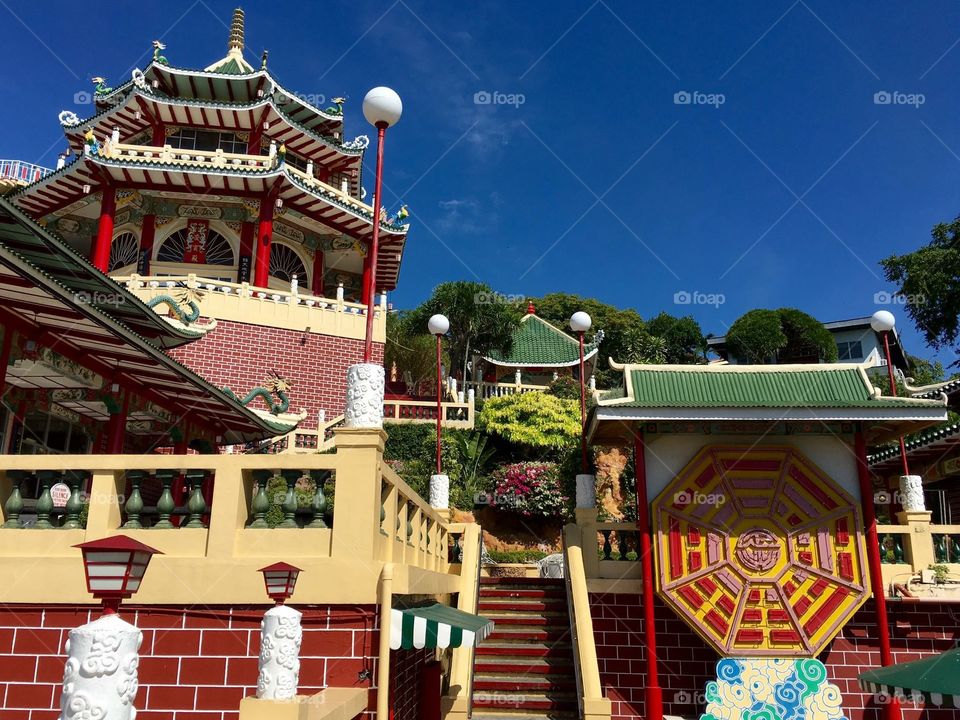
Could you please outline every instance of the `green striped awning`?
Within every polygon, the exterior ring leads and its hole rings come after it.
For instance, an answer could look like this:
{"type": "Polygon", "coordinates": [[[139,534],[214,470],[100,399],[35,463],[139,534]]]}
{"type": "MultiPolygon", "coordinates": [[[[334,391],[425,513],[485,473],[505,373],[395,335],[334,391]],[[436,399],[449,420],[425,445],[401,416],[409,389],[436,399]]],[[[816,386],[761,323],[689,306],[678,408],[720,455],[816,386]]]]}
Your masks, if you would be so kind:
{"type": "Polygon", "coordinates": [[[403,609],[391,609],[391,649],[466,647],[473,646],[492,632],[494,625],[493,621],[483,617],[438,604],[433,604],[428,606],[403,609]]]}
{"type": "Polygon", "coordinates": [[[955,648],[940,654],[915,661],[902,663],[863,672],[858,675],[860,687],[869,692],[895,696],[902,699],[912,699],[915,703],[921,701],[940,707],[960,708],[960,648],[955,648]]]}

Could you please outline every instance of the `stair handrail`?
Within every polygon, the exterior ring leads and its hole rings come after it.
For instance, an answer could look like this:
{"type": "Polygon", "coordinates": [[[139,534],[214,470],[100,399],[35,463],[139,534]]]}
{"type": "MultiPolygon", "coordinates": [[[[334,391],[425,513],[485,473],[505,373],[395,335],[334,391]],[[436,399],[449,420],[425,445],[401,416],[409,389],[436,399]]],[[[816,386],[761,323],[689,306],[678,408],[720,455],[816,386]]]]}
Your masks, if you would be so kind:
{"type": "Polygon", "coordinates": [[[583,556],[581,528],[575,524],[567,524],[563,531],[564,573],[573,650],[579,712],[579,717],[585,720],[609,720],[611,713],[611,701],[604,697],[599,672],[599,665],[592,622],[583,556]]]}
{"type": "MultiPolygon", "coordinates": [[[[449,525],[450,534],[462,532],[461,542],[462,552],[460,572],[460,586],[457,608],[462,611],[476,615],[479,604],[482,532],[479,525],[472,523],[458,523],[449,525]]],[[[459,647],[452,650],[452,657],[450,667],[450,688],[447,695],[442,699],[443,707],[443,717],[447,720],[466,720],[471,716],[473,708],[472,701],[474,677],[474,647],[459,647]],[[452,692],[456,686],[458,691],[452,692]]]]}

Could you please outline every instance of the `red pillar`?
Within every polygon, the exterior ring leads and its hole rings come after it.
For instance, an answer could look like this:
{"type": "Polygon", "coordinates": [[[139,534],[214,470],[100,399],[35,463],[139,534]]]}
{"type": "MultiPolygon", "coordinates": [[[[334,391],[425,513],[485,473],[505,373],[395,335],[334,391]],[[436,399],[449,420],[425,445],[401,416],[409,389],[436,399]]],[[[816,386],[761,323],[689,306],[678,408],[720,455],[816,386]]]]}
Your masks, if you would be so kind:
{"type": "MultiPolygon", "coordinates": [[[[883,582],[881,560],[874,502],[874,490],[866,456],[866,444],[862,428],[858,428],[855,437],[855,450],[866,540],[869,572],[875,605],[880,648],[881,664],[887,666],[893,664],[888,616],[886,602],[886,590],[883,582]]],[[[883,710],[885,720],[899,720],[902,716],[899,702],[895,697],[891,697],[883,710]]]]}
{"type": "Polygon", "coordinates": [[[357,299],[358,302],[367,303],[371,293],[371,280],[372,276],[370,244],[367,244],[367,255],[364,259],[362,269],[361,292],[361,297],[357,299]]]}
{"type": "Polygon", "coordinates": [[[124,445],[126,433],[126,425],[130,401],[130,391],[124,389],[120,412],[110,416],[110,420],[108,424],[108,439],[107,454],[122,454],[124,449],[124,445]]]}
{"type": "Polygon", "coordinates": [[[249,282],[251,278],[251,269],[253,257],[254,233],[254,223],[246,221],[241,224],[240,241],[240,247],[238,271],[238,282],[249,282]]]}
{"type": "Polygon", "coordinates": [[[256,256],[254,272],[254,285],[260,287],[267,287],[269,282],[269,272],[270,252],[273,230],[274,198],[272,194],[266,197],[261,201],[260,208],[256,248],[256,256]]]}
{"type": "Polygon", "coordinates": [[[642,570],[642,590],[644,622],[643,638],[646,658],[645,720],[663,720],[663,708],[662,689],[659,684],[657,662],[658,658],[655,622],[652,536],[649,514],[645,466],[645,445],[642,431],[638,430],[635,434],[634,446],[635,460],[635,489],[637,501],[637,525],[639,537],[639,554],[642,570]]]}
{"type": "Polygon", "coordinates": [[[105,187],[103,190],[97,234],[92,248],[91,259],[92,264],[102,272],[107,272],[109,268],[109,259],[114,227],[114,219],[116,207],[114,187],[105,187]]]}
{"type": "Polygon", "coordinates": [[[324,296],[324,254],[322,250],[317,249],[314,256],[310,289],[312,294],[316,296],[324,296]]]}
{"type": "Polygon", "coordinates": [[[251,131],[248,143],[247,154],[252,155],[261,155],[262,128],[258,126],[251,131]]]}
{"type": "Polygon", "coordinates": [[[164,123],[157,123],[153,124],[152,129],[151,145],[155,147],[162,147],[166,141],[166,136],[164,123]]]}
{"type": "Polygon", "coordinates": [[[143,217],[138,259],[137,266],[137,273],[141,275],[149,275],[150,270],[155,238],[156,222],[156,218],[154,214],[150,214],[143,217]]]}
{"type": "Polygon", "coordinates": [[[3,329],[3,336],[2,345],[0,345],[0,392],[6,391],[6,375],[12,348],[13,335],[15,331],[8,326],[3,329]]]}

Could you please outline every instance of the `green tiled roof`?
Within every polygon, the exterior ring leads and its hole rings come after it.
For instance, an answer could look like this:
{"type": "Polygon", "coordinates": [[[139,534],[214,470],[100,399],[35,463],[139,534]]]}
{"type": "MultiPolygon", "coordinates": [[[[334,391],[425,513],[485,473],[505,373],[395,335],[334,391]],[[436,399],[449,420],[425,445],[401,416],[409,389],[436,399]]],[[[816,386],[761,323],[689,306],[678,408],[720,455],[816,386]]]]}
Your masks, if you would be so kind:
{"type": "Polygon", "coordinates": [[[621,407],[730,408],[832,408],[931,407],[941,405],[935,401],[874,396],[874,389],[860,365],[838,365],[780,366],[773,370],[769,365],[747,370],[744,366],[718,365],[697,367],[685,366],[624,366],[626,390],[612,391],[600,397],[600,405],[621,407]]]}
{"type": "MultiPolygon", "coordinates": [[[[524,316],[518,328],[514,333],[511,349],[508,353],[490,352],[484,358],[495,364],[510,366],[568,366],[579,362],[579,344],[577,340],[534,314],[530,313],[524,316]]],[[[596,351],[596,342],[585,345],[585,355],[589,355],[596,351]]]]}

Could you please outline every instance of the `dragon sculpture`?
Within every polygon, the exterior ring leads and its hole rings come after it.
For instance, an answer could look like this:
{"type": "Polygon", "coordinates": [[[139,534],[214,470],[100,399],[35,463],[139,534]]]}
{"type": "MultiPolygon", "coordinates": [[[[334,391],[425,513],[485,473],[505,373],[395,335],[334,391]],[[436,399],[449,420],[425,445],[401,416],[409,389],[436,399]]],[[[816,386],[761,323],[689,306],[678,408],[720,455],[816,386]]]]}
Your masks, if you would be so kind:
{"type": "Polygon", "coordinates": [[[167,305],[179,321],[185,324],[189,324],[197,320],[200,316],[199,302],[202,297],[202,292],[195,288],[186,288],[176,297],[165,294],[159,295],[146,302],[148,307],[154,308],[160,305],[167,305]],[[182,306],[187,306],[189,311],[185,312],[182,306]]]}
{"type": "Polygon", "coordinates": [[[161,55],[159,53],[167,47],[160,40],[154,40],[152,44],[154,49],[153,52],[153,62],[158,64],[169,65],[167,58],[161,55]]]}
{"type": "Polygon", "coordinates": [[[106,78],[98,76],[92,78],[92,81],[95,85],[94,93],[96,96],[100,96],[108,94],[114,89],[106,86],[106,78]]]}
{"type": "Polygon", "coordinates": [[[335,97],[330,100],[334,104],[323,112],[328,114],[337,115],[343,115],[343,106],[346,102],[346,98],[342,97],[335,97]]]}
{"type": "Polygon", "coordinates": [[[244,398],[240,398],[228,387],[221,388],[223,392],[242,405],[246,406],[256,398],[260,397],[264,400],[272,414],[277,415],[287,411],[290,403],[287,393],[290,389],[290,383],[275,372],[263,382],[262,386],[253,388],[244,398]],[[280,402],[274,402],[273,395],[277,396],[280,402]]]}

